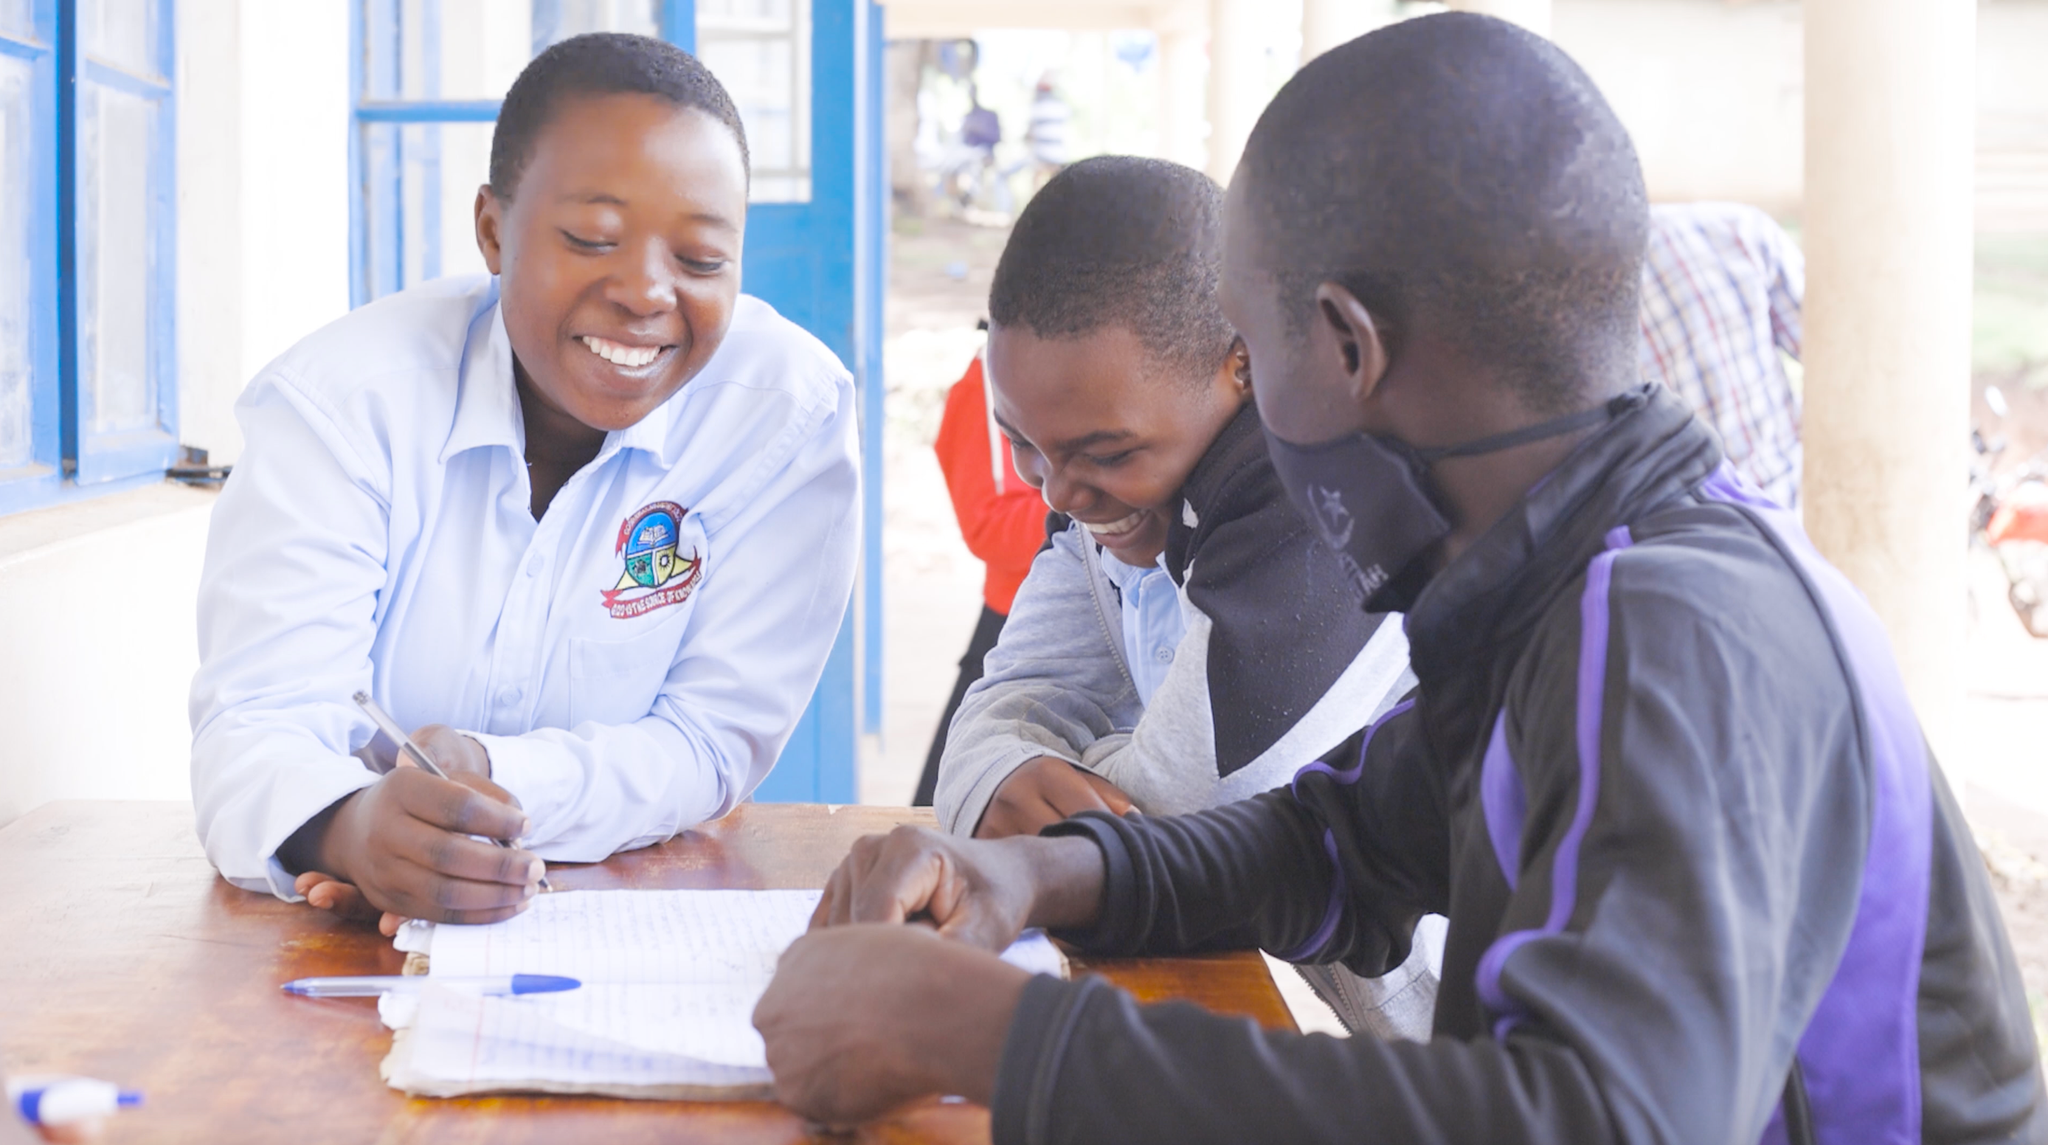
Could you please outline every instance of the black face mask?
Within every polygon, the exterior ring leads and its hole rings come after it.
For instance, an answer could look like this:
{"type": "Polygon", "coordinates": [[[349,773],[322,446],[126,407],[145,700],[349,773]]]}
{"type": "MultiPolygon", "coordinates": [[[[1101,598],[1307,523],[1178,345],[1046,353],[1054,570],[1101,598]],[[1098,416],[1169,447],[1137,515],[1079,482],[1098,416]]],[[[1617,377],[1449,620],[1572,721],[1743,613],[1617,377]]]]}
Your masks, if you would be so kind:
{"type": "Polygon", "coordinates": [[[1608,419],[1630,400],[1625,397],[1600,406],[1499,435],[1456,446],[1419,450],[1397,439],[1361,433],[1312,446],[1297,446],[1265,431],[1272,464],[1291,501],[1335,555],[1368,612],[1408,612],[1432,574],[1423,556],[1453,530],[1426,476],[1431,463],[1445,458],[1480,455],[1569,433],[1608,419]]]}

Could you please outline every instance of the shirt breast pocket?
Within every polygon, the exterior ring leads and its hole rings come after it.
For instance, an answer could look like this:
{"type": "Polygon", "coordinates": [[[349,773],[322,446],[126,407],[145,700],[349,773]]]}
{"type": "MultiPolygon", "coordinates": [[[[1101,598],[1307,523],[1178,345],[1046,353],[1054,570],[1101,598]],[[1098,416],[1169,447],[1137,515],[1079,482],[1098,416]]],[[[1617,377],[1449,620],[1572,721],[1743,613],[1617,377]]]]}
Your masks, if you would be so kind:
{"type": "Polygon", "coordinates": [[[679,652],[679,642],[686,616],[680,616],[626,640],[610,641],[580,637],[569,641],[570,678],[569,703],[571,728],[589,721],[601,725],[623,725],[648,717],[667,680],[679,652]]]}

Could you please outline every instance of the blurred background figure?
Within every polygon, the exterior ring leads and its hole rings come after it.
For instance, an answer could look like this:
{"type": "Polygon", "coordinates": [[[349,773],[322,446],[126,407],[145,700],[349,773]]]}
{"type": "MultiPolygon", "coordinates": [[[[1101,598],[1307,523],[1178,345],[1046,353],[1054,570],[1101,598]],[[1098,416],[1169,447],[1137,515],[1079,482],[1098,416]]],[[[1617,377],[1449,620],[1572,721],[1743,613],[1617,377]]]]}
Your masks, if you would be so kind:
{"type": "Polygon", "coordinates": [[[1786,368],[1800,359],[1805,259],[1784,230],[1764,211],[1742,204],[1708,202],[1655,206],[1643,275],[1641,365],[1644,377],[1658,379],[1682,396],[1719,436],[1730,465],[1773,500],[1788,508],[1798,508],[1801,467],[1800,400],[1786,368]]]}
{"type": "Polygon", "coordinates": [[[1002,126],[999,113],[981,104],[978,85],[969,81],[970,106],[963,116],[949,162],[941,174],[942,193],[958,204],[964,216],[972,219],[976,211],[992,211],[1007,219],[1012,201],[1005,174],[998,163],[996,148],[1002,139],[1002,126]]]}
{"type": "Polygon", "coordinates": [[[996,644],[1019,587],[1046,540],[1047,507],[1038,490],[1027,484],[1015,470],[1010,449],[991,415],[981,354],[977,354],[962,377],[950,387],[934,447],[964,542],[971,553],[985,564],[982,608],[952,690],[936,728],[911,804],[930,807],[950,724],[968,688],[983,675],[984,657],[996,644]]]}
{"type": "Polygon", "coordinates": [[[923,188],[909,195],[897,194],[898,201],[918,207],[934,200],[965,219],[1005,223],[1015,206],[1006,171],[997,151],[1004,138],[1001,112],[984,103],[979,75],[982,51],[977,40],[965,38],[916,44],[914,53],[902,53],[903,64],[920,79],[915,91],[915,122],[907,127],[914,141],[910,151],[916,170],[924,173],[936,195],[926,194],[923,188]]]}
{"type": "Polygon", "coordinates": [[[1068,139],[1070,108],[1057,89],[1057,73],[1049,69],[1041,77],[1035,89],[1026,137],[1029,153],[1032,195],[1070,162],[1068,139]]]}

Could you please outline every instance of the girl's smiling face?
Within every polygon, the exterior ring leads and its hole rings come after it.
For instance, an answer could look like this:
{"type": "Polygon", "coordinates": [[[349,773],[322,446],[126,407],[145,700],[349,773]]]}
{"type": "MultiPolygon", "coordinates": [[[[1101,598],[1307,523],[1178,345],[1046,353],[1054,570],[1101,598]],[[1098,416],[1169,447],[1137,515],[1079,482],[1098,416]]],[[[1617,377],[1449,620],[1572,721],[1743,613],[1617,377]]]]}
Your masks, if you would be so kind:
{"type": "Polygon", "coordinates": [[[480,188],[477,204],[477,238],[489,271],[500,276],[501,309],[518,370],[540,400],[593,430],[620,431],[641,421],[698,373],[723,342],[738,294],[748,179],[739,145],[728,128],[708,114],[644,94],[568,97],[539,132],[509,199],[480,188]]]}
{"type": "Polygon", "coordinates": [[[1247,398],[1248,374],[1242,347],[1236,347],[1211,375],[1198,379],[1177,378],[1129,329],[1112,325],[1075,338],[1042,339],[1026,328],[991,327],[986,358],[996,421],[1009,439],[1019,475],[1040,490],[1049,507],[1073,517],[1125,564],[1141,567],[1154,563],[1165,548],[1168,522],[1189,474],[1247,398]]]}

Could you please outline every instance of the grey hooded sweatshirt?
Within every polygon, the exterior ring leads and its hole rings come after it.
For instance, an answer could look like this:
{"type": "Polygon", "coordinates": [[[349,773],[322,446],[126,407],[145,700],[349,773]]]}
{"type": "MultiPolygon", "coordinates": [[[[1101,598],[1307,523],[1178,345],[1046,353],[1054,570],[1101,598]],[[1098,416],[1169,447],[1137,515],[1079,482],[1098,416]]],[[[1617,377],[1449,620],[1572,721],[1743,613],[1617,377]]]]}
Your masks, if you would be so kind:
{"type": "Polygon", "coordinates": [[[1330,555],[1290,506],[1270,464],[1255,407],[1248,402],[1205,452],[1182,488],[1180,511],[1169,527],[1165,564],[1175,584],[1186,631],[1150,704],[1141,700],[1125,657],[1121,604],[1099,547],[1077,523],[1054,534],[1020,589],[997,646],[986,657],[986,674],[968,690],[949,731],[934,798],[940,822],[951,833],[972,834],[999,786],[1024,762],[1047,755],[1092,770],[1120,788],[1146,814],[1177,814],[1247,798],[1288,782],[1297,770],[1360,729],[1409,689],[1405,638],[1397,620],[1347,609],[1308,633],[1290,625],[1299,614],[1344,608],[1351,595],[1330,555]]]}

